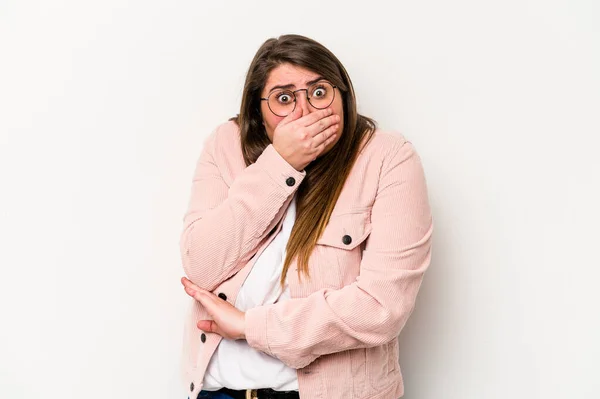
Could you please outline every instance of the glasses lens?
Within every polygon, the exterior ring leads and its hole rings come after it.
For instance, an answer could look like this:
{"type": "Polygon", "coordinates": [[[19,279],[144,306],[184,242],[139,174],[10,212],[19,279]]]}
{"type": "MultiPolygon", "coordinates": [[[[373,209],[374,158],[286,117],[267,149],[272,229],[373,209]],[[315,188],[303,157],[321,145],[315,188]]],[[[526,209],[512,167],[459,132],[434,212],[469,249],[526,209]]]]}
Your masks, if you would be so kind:
{"type": "Polygon", "coordinates": [[[271,111],[275,114],[279,116],[286,116],[292,112],[294,108],[295,101],[293,92],[286,90],[279,90],[270,94],[268,102],[269,107],[271,111]]]}
{"type": "MultiPolygon", "coordinates": [[[[324,109],[331,105],[335,96],[335,91],[333,85],[325,80],[311,85],[307,90],[308,100],[313,107],[319,109],[324,109]]],[[[271,111],[276,115],[284,117],[288,115],[294,110],[295,104],[295,93],[289,90],[277,90],[269,95],[268,105],[271,111]]]]}
{"type": "Polygon", "coordinates": [[[319,82],[312,85],[308,88],[308,95],[309,101],[312,106],[316,108],[323,109],[328,107],[332,103],[334,99],[335,93],[333,86],[328,82],[319,82]]]}

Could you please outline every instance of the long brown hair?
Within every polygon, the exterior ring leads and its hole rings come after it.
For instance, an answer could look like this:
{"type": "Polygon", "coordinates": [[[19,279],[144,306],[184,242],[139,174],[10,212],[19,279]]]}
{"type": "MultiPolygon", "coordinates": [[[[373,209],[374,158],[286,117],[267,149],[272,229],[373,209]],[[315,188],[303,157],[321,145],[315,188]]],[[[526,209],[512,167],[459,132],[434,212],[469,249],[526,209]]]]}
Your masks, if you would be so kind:
{"type": "Polygon", "coordinates": [[[289,34],[266,40],[258,50],[247,72],[239,115],[230,119],[235,121],[240,128],[242,152],[247,166],[255,162],[270,142],[262,121],[260,98],[270,72],[279,65],[287,63],[310,70],[336,85],[342,96],[344,115],[344,129],[338,141],[328,152],[309,164],[305,169],[306,175],[297,191],[297,206],[296,217],[286,249],[287,251],[280,282],[283,287],[288,269],[294,257],[298,257],[298,278],[302,270],[310,278],[308,263],[309,258],[330,217],[348,175],[361,149],[361,143],[366,144],[371,138],[376,128],[376,121],[357,113],[355,94],[349,75],[344,67],[334,54],[321,44],[304,36],[289,34]]]}

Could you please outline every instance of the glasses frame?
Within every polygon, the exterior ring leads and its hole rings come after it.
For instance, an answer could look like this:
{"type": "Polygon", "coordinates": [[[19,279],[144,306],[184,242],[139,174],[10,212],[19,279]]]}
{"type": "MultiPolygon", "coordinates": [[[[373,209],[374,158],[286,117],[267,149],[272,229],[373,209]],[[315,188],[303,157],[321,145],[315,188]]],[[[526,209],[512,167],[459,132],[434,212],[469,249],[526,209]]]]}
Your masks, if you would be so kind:
{"type": "Polygon", "coordinates": [[[331,105],[335,99],[337,86],[328,81],[318,81],[311,85],[311,87],[319,84],[320,83],[327,83],[333,87],[333,97],[331,101],[327,106],[321,108],[313,105],[310,101],[310,97],[308,92],[308,88],[293,90],[282,90],[281,92],[286,92],[292,94],[294,104],[294,108],[286,115],[280,115],[276,113],[271,109],[269,101],[270,97],[275,94],[280,92],[276,91],[271,92],[267,98],[260,98],[261,101],[267,101],[267,105],[270,111],[275,115],[281,117],[285,117],[294,112],[297,102],[296,93],[300,91],[305,91],[306,93],[307,100],[311,106],[317,109],[325,109],[331,105]]]}

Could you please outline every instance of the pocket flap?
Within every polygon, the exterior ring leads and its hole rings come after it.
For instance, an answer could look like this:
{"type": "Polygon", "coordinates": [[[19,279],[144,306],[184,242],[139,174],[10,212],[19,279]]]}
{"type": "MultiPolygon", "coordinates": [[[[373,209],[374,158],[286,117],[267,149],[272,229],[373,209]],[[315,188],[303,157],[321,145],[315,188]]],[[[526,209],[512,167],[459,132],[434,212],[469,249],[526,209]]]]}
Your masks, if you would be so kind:
{"type": "Polygon", "coordinates": [[[363,242],[371,232],[370,213],[370,209],[340,214],[332,214],[328,223],[321,237],[317,240],[317,244],[332,246],[337,248],[351,250],[363,242]]]}

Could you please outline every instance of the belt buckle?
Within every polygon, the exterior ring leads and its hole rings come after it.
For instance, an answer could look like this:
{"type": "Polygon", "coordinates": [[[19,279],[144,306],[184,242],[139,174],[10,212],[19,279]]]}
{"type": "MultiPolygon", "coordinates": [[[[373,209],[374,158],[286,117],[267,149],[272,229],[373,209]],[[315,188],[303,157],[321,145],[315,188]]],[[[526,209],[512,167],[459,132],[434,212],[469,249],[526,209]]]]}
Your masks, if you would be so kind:
{"type": "Polygon", "coordinates": [[[258,393],[256,389],[246,389],[246,394],[245,398],[248,399],[258,399],[258,393]]]}

